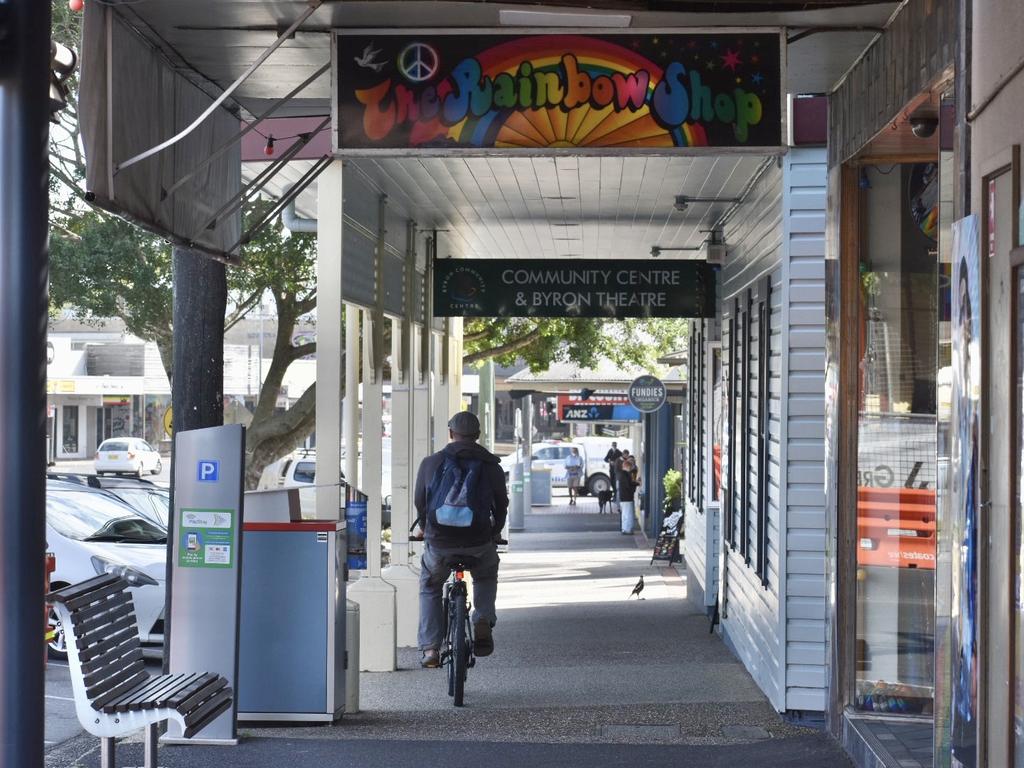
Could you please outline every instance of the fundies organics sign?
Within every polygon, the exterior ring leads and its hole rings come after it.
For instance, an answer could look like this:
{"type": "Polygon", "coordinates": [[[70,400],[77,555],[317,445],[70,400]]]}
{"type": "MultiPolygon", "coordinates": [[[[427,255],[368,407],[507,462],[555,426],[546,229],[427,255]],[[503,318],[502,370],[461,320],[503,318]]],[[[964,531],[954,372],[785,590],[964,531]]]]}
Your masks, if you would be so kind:
{"type": "Polygon", "coordinates": [[[781,88],[781,36],[776,33],[709,32],[582,35],[552,34],[506,34],[475,30],[449,34],[336,33],[335,78],[337,122],[336,148],[340,150],[405,149],[648,149],[738,147],[779,147],[782,143],[781,88]]]}

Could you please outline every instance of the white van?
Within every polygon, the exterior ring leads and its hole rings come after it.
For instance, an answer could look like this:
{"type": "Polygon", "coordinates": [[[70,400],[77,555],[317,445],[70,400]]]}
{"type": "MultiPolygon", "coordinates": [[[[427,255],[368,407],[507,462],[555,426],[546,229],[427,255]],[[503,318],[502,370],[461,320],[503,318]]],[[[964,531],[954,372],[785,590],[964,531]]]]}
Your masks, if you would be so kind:
{"type": "MultiPolygon", "coordinates": [[[[594,495],[611,488],[607,464],[603,461],[613,438],[590,438],[584,437],[572,442],[562,441],[545,441],[533,444],[532,468],[536,469],[550,469],[552,473],[552,487],[567,487],[564,459],[569,456],[572,448],[577,448],[584,460],[585,476],[580,493],[594,495]]],[[[508,478],[517,459],[517,454],[513,453],[502,458],[501,463],[508,478]]],[[[616,439],[620,449],[624,447],[632,451],[632,441],[621,439],[616,439]]]]}

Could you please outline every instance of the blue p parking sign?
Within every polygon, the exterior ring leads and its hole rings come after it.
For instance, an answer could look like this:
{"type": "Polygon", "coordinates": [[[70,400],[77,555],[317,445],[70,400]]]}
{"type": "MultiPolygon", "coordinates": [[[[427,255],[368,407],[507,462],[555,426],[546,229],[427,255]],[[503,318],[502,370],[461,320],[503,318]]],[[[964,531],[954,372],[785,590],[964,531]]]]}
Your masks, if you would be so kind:
{"type": "Polygon", "coordinates": [[[219,461],[215,460],[200,460],[197,464],[197,481],[202,482],[218,482],[219,476],[219,461]]]}

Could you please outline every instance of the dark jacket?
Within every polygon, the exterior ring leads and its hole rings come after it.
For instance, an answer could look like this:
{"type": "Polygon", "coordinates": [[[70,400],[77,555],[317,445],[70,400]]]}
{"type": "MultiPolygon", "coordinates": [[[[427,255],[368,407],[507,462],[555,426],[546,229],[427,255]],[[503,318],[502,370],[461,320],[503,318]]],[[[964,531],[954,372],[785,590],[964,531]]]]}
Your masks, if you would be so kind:
{"type": "Polygon", "coordinates": [[[418,522],[427,542],[442,548],[453,548],[478,546],[493,540],[505,526],[509,503],[504,475],[499,458],[473,440],[457,440],[448,444],[444,449],[425,458],[420,465],[416,479],[414,499],[418,522]],[[492,518],[489,531],[477,526],[463,529],[445,527],[441,530],[428,522],[428,488],[437,470],[443,464],[446,454],[462,458],[482,461],[482,470],[477,490],[480,498],[485,505],[489,504],[492,518]]]}

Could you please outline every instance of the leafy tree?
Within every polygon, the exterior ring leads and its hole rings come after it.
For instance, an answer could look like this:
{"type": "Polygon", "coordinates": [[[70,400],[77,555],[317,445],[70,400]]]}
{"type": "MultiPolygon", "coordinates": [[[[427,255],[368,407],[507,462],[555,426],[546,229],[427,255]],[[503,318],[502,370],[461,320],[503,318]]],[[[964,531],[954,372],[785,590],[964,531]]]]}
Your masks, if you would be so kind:
{"type": "Polygon", "coordinates": [[[602,359],[608,359],[618,364],[654,368],[658,357],[681,347],[686,333],[686,321],[679,319],[636,319],[614,320],[587,318],[497,318],[467,320],[464,327],[465,363],[474,364],[492,358],[501,365],[513,365],[518,359],[526,362],[533,371],[543,371],[553,362],[571,362],[585,368],[593,367],[602,359]]]}

